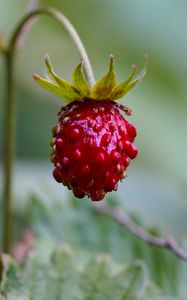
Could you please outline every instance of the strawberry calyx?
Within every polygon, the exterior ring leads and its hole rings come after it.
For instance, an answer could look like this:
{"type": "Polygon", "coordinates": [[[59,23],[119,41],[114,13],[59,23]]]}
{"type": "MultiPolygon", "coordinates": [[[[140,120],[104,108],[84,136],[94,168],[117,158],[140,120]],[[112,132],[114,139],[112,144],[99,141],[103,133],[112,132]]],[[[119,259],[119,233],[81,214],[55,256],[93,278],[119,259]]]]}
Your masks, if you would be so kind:
{"type": "MultiPolygon", "coordinates": [[[[133,78],[136,71],[136,66],[132,65],[131,73],[127,79],[118,84],[116,80],[116,75],[114,67],[114,59],[113,55],[110,55],[110,61],[109,68],[108,72],[91,87],[89,85],[84,75],[83,68],[83,62],[79,63],[76,67],[73,73],[72,78],[72,83],[65,80],[61,77],[57,75],[54,71],[50,61],[49,55],[47,53],[45,56],[45,62],[47,69],[50,78],[43,78],[37,74],[34,74],[33,76],[37,83],[41,85],[44,88],[63,99],[65,102],[70,103],[77,100],[78,101],[85,99],[104,100],[109,100],[113,101],[119,99],[124,96],[138,84],[142,80],[146,73],[147,63],[147,56],[145,56],[145,64],[143,68],[140,72],[134,80],[133,78]]],[[[125,112],[130,114],[130,110],[127,108],[125,108],[125,112]]]]}

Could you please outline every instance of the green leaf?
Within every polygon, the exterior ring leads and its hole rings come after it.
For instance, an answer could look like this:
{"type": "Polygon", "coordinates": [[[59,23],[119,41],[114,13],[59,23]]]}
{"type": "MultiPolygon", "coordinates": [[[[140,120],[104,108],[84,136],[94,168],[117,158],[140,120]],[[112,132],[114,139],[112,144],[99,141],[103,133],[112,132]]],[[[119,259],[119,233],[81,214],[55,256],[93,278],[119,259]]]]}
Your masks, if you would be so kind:
{"type": "Polygon", "coordinates": [[[85,78],[83,71],[83,62],[81,62],[75,69],[73,73],[73,74],[72,78],[74,87],[77,89],[82,96],[83,97],[88,97],[90,93],[90,88],[85,78]]]}
{"type": "Polygon", "coordinates": [[[122,286],[125,278],[126,286],[125,284],[126,289],[121,290],[121,294],[120,299],[125,299],[123,300],[130,299],[135,299],[139,297],[144,291],[145,288],[148,283],[148,277],[145,266],[142,262],[135,262],[135,263],[125,269],[119,274],[118,274],[116,278],[121,287],[122,286]]]}
{"type": "Polygon", "coordinates": [[[135,263],[128,267],[123,267],[123,269],[119,271],[115,272],[115,267],[110,258],[104,255],[97,259],[93,260],[91,264],[86,268],[86,273],[82,275],[84,279],[84,283],[86,287],[85,296],[86,299],[93,299],[98,300],[102,299],[113,300],[113,299],[118,300],[125,299],[123,300],[137,299],[144,289],[145,284],[146,284],[144,271],[145,270],[142,264],[135,263]]]}
{"type": "Polygon", "coordinates": [[[105,299],[106,295],[106,287],[109,283],[110,279],[108,276],[109,275],[112,268],[112,263],[110,257],[105,254],[96,257],[89,261],[85,268],[82,272],[80,281],[80,285],[83,292],[83,299],[105,299]]]}
{"type": "Polygon", "coordinates": [[[25,300],[29,300],[29,299],[26,292],[22,276],[20,269],[16,262],[10,257],[8,255],[2,254],[1,257],[2,262],[3,266],[3,270],[2,279],[0,283],[0,294],[3,294],[4,298],[1,299],[12,300],[21,300],[19,299],[25,300]]]}
{"type": "Polygon", "coordinates": [[[81,100],[82,98],[82,96],[76,88],[68,82],[57,75],[53,70],[52,66],[50,62],[50,59],[48,54],[46,54],[45,59],[45,61],[49,74],[51,77],[57,84],[60,88],[63,96],[66,101],[69,102],[76,100],[81,100]]]}
{"type": "Polygon", "coordinates": [[[104,100],[110,98],[111,93],[116,84],[116,77],[114,69],[114,58],[111,54],[110,59],[110,65],[109,70],[106,75],[96,82],[94,86],[92,88],[90,97],[97,100],[104,100]]]}
{"type": "MultiPolygon", "coordinates": [[[[181,278],[174,280],[175,266],[175,258],[164,250],[153,248],[138,239],[111,220],[103,216],[97,215],[91,208],[90,203],[63,198],[58,200],[53,198],[53,191],[50,192],[48,201],[42,201],[37,198],[33,198],[28,207],[31,221],[27,226],[32,228],[39,241],[29,253],[26,261],[21,268],[12,260],[2,260],[2,279],[3,284],[0,284],[0,300],[31,300],[29,299],[40,300],[66,299],[71,300],[120,300],[124,299],[129,300],[172,300],[172,298],[164,296],[162,291],[150,282],[143,262],[134,262],[135,258],[142,258],[147,261],[148,265],[151,270],[151,276],[162,284],[161,277],[166,279],[165,288],[167,290],[168,285],[175,286],[178,280],[183,281],[186,285],[186,270],[181,278]],[[118,263],[114,262],[110,255],[106,254],[98,254],[98,252],[106,253],[110,253],[118,263]],[[66,245],[66,241],[70,242],[74,252],[66,245]],[[160,272],[157,275],[157,268],[158,264],[160,272]],[[128,267],[123,263],[128,262],[128,267]],[[158,250],[160,255],[162,257],[158,257],[158,250]],[[166,256],[168,259],[166,265],[166,256]],[[11,268],[7,266],[11,264],[11,268]]],[[[186,300],[185,289],[183,296],[179,297],[180,300],[186,300]]],[[[173,289],[167,293],[170,295],[174,294],[173,289]]],[[[136,223],[140,219],[136,217],[136,223]]],[[[181,262],[185,267],[185,262],[181,262]]],[[[26,220],[30,219],[26,216],[26,220]]]]}
{"type": "MultiPolygon", "coordinates": [[[[76,199],[63,196],[63,202],[61,198],[58,199],[54,198],[52,191],[45,203],[37,198],[31,200],[28,208],[29,214],[28,221],[30,221],[29,225],[37,236],[41,238],[46,238],[52,240],[56,243],[63,241],[71,245],[76,251],[82,260],[88,259],[99,252],[109,253],[113,258],[122,263],[126,263],[133,262],[135,258],[144,260],[149,269],[149,271],[156,284],[171,295],[176,295],[178,290],[179,282],[181,287],[182,295],[187,295],[185,279],[187,273],[183,274],[179,268],[179,260],[170,253],[162,249],[151,247],[117,224],[108,218],[104,216],[96,214],[88,201],[80,202],[76,199]]],[[[133,219],[140,225],[146,227],[144,222],[136,215],[136,219],[133,214],[133,219]]],[[[181,296],[180,300],[186,300],[186,298],[181,296]]],[[[163,234],[159,230],[159,235],[163,234]]],[[[116,199],[115,203],[119,205],[116,199]]]]}
{"type": "MultiPolygon", "coordinates": [[[[4,296],[3,300],[27,300],[31,299],[38,300],[51,300],[55,299],[62,300],[66,299],[71,300],[123,300],[130,300],[139,299],[144,300],[144,293],[148,280],[145,268],[141,262],[134,263],[129,266],[117,266],[108,255],[104,254],[98,255],[86,264],[80,265],[79,259],[68,246],[65,245],[56,247],[55,245],[45,241],[41,241],[35,245],[28,255],[22,271],[14,261],[8,256],[4,256],[3,261],[3,279],[0,286],[0,294],[4,296]]],[[[160,298],[164,300],[168,298],[160,298]]]]}

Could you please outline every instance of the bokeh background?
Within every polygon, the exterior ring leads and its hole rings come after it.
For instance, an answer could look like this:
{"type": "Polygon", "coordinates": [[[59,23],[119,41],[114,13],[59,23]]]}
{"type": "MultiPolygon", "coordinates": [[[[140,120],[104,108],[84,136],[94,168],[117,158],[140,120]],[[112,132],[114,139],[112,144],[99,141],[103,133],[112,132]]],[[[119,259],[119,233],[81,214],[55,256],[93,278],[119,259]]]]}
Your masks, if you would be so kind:
{"type": "MultiPolygon", "coordinates": [[[[148,222],[161,227],[166,231],[185,238],[187,226],[187,175],[186,171],[187,163],[187,68],[187,0],[156,0],[119,0],[115,1],[101,0],[90,1],[84,0],[67,0],[61,1],[53,0],[40,0],[40,4],[53,6],[61,10],[72,22],[79,32],[89,54],[96,78],[100,77],[107,69],[110,52],[114,54],[116,61],[116,68],[119,82],[129,75],[131,63],[137,64],[139,71],[143,65],[145,52],[149,57],[149,64],[147,76],[137,88],[120,101],[133,109],[133,116],[128,119],[136,125],[138,133],[136,143],[139,149],[139,155],[129,168],[128,177],[120,186],[118,191],[115,195],[124,205],[129,210],[134,210],[148,222]]],[[[72,70],[80,60],[66,33],[55,21],[47,17],[40,17],[25,41],[24,46],[17,54],[15,81],[16,81],[17,115],[17,135],[15,179],[15,199],[23,200],[26,194],[34,190],[42,194],[57,195],[61,198],[68,196],[68,192],[54,181],[51,176],[52,167],[49,161],[50,148],[51,128],[56,123],[56,114],[63,102],[39,87],[32,78],[32,73],[44,74],[44,53],[49,52],[56,71],[63,74],[65,79],[70,79],[72,70]]],[[[15,1],[9,0],[0,0],[0,29],[7,39],[24,14],[27,7],[28,1],[24,0],[15,1]]],[[[0,57],[0,123],[2,128],[3,121],[4,69],[2,57],[0,57]]],[[[1,129],[0,143],[2,147],[2,133],[1,129]]],[[[1,146],[1,158],[3,156],[1,146]]]]}

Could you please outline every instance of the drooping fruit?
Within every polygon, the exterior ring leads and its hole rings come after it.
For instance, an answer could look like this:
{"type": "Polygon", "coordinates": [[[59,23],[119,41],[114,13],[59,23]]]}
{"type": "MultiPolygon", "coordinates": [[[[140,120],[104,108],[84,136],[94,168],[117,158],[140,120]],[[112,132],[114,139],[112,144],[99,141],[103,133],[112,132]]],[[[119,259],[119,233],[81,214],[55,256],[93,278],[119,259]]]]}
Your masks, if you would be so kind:
{"type": "Polygon", "coordinates": [[[34,77],[42,86],[64,98],[70,103],[62,108],[58,114],[59,119],[57,124],[52,131],[53,137],[51,143],[52,148],[51,159],[54,165],[53,175],[56,181],[68,187],[74,194],[77,198],[82,198],[86,195],[94,201],[102,200],[107,192],[117,190],[118,182],[126,176],[126,170],[131,160],[137,156],[138,151],[136,147],[133,143],[136,133],[135,127],[126,120],[121,113],[121,110],[130,116],[131,110],[113,101],[119,98],[125,94],[137,83],[142,79],[145,73],[145,66],[137,78],[132,81],[132,78],[135,72],[135,66],[132,70],[132,73],[128,79],[117,86],[116,81],[113,62],[113,58],[111,56],[109,72],[90,89],[82,70],[82,62],[75,70],[73,76],[73,85],[65,81],[54,73],[47,55],[46,63],[49,73],[56,84],[46,80],[36,75],[34,77]]]}

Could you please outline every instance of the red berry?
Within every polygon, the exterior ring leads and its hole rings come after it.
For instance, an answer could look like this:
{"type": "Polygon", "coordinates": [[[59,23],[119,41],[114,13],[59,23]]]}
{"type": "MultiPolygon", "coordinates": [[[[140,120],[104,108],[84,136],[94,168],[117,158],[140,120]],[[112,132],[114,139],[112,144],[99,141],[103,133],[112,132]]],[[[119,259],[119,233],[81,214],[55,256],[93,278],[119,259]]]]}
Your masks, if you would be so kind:
{"type": "Polygon", "coordinates": [[[127,124],[127,131],[130,138],[131,142],[133,142],[135,137],[136,137],[137,134],[136,129],[132,124],[127,124]]]}
{"type": "Polygon", "coordinates": [[[60,138],[58,138],[57,140],[56,138],[56,142],[54,139],[54,143],[56,146],[57,151],[61,151],[62,150],[64,145],[64,141],[60,138]]]}
{"type": "Polygon", "coordinates": [[[53,171],[53,175],[56,181],[60,183],[62,182],[62,177],[60,172],[56,167],[53,171]]]}
{"type": "Polygon", "coordinates": [[[136,128],[126,120],[120,112],[122,111],[129,117],[133,110],[114,101],[122,97],[142,80],[146,73],[147,61],[147,57],[143,68],[136,78],[132,79],[136,72],[136,68],[133,64],[131,73],[127,79],[118,84],[116,78],[113,55],[110,55],[109,71],[102,77],[98,81],[94,82],[91,68],[85,65],[85,69],[90,80],[86,80],[83,67],[84,61],[77,65],[73,73],[72,82],[69,83],[55,73],[50,61],[48,53],[45,57],[45,62],[49,76],[52,80],[40,77],[37,73],[32,77],[43,87],[61,98],[69,104],[62,108],[58,114],[59,120],[52,130],[53,137],[51,143],[52,148],[51,155],[51,160],[54,165],[53,175],[57,182],[63,183],[68,189],[72,190],[76,197],[81,198],[86,195],[94,201],[98,201],[104,198],[106,193],[117,189],[119,181],[126,177],[126,170],[131,160],[135,158],[138,152],[137,148],[132,144],[136,136],[136,128]]]}
{"type": "Polygon", "coordinates": [[[136,135],[136,130],[134,126],[130,124],[124,118],[120,112],[119,107],[116,106],[114,101],[106,100],[96,100],[87,99],[80,101],[74,101],[62,108],[59,114],[59,121],[53,130],[53,138],[51,143],[53,150],[51,156],[55,167],[53,174],[56,181],[62,183],[73,190],[75,197],[82,198],[86,195],[94,201],[99,201],[103,199],[106,193],[113,190],[117,190],[118,182],[124,178],[126,169],[131,161],[137,154],[137,149],[132,143],[136,135]]]}

